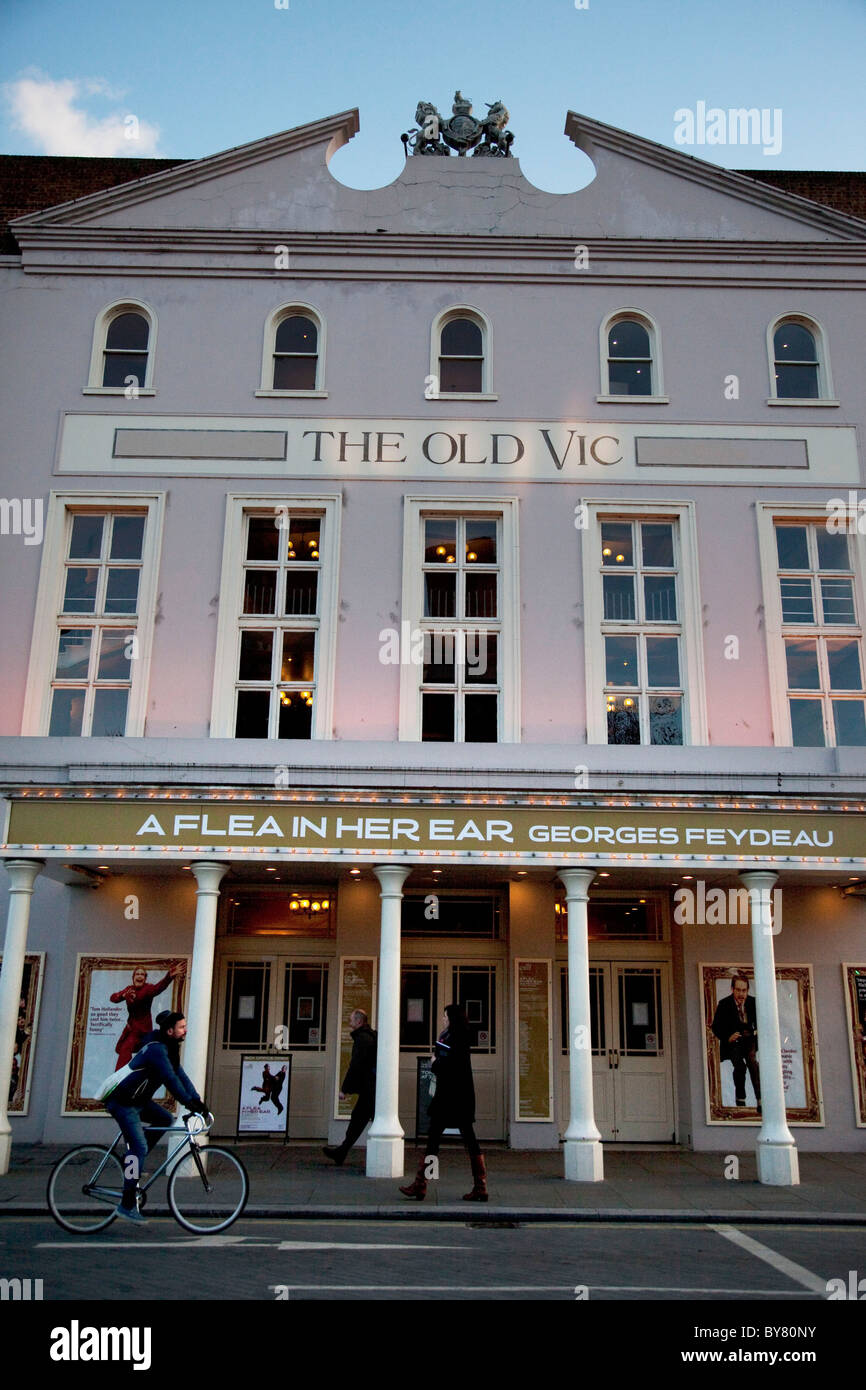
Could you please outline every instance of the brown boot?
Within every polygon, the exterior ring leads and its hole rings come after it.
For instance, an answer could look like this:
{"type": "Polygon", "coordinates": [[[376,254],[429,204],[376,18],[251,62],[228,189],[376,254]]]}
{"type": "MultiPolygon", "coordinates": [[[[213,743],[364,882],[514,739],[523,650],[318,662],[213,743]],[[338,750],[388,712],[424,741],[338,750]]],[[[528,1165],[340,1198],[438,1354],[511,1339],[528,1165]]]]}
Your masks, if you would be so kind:
{"type": "Polygon", "coordinates": [[[426,1196],[428,1183],[426,1178],[427,1158],[425,1154],[420,1160],[414,1181],[410,1186],[398,1188],[400,1192],[407,1197],[423,1200],[426,1196]]]}
{"type": "Polygon", "coordinates": [[[487,1175],[486,1164],[484,1155],[480,1153],[476,1156],[471,1156],[471,1162],[474,1185],[472,1191],[463,1196],[463,1201],[479,1201],[488,1202],[487,1175]]]}

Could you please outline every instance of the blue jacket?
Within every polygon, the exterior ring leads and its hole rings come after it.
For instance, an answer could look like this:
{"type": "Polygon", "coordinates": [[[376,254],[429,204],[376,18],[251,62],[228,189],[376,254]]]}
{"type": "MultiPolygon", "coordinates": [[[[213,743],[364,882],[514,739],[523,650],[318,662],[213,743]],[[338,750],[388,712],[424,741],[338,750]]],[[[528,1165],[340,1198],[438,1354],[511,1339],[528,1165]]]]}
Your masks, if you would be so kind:
{"type": "Polygon", "coordinates": [[[148,1035],[142,1047],[132,1058],[130,1064],[132,1071],[105,1100],[106,1108],[116,1105],[142,1107],[163,1087],[182,1105],[198,1104],[201,1100],[192,1082],[180,1066],[175,1067],[165,1042],[158,1029],[148,1035]]]}

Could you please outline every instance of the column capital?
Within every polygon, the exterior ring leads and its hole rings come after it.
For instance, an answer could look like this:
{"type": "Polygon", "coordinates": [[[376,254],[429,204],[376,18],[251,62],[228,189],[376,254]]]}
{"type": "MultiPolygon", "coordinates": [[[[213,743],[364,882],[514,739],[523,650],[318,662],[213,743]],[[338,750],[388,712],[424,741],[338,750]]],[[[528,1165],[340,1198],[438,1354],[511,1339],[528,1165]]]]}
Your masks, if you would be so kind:
{"type": "Polygon", "coordinates": [[[221,881],[230,868],[227,864],[211,861],[196,861],[190,866],[197,883],[196,896],[209,893],[218,894],[221,881]]]}
{"type": "Polygon", "coordinates": [[[10,859],[2,862],[11,880],[10,891],[28,893],[32,892],[36,877],[44,867],[44,861],[38,860],[10,859]]]}
{"type": "Polygon", "coordinates": [[[385,866],[373,866],[373,871],[380,884],[380,897],[401,897],[403,885],[411,872],[411,868],[405,868],[392,865],[385,866]]]}
{"type": "Polygon", "coordinates": [[[579,899],[587,899],[588,891],[596,876],[596,870],[572,868],[560,868],[556,871],[558,877],[565,887],[567,896],[579,899]]]}
{"type": "Polygon", "coordinates": [[[744,885],[747,889],[767,890],[773,887],[778,879],[778,872],[767,869],[759,870],[742,870],[738,873],[744,885]]]}

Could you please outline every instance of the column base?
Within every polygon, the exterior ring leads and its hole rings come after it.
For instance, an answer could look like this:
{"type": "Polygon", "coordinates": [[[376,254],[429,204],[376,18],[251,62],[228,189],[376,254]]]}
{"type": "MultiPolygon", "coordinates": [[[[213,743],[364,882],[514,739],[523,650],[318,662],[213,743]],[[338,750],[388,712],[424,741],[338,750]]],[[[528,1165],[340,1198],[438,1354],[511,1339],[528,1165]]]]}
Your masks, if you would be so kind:
{"type": "Polygon", "coordinates": [[[404,1176],[404,1139],[400,1137],[368,1137],[366,1149],[366,1176],[380,1178],[399,1178],[404,1176]]]}
{"type": "Polygon", "coordinates": [[[585,1139],[587,1140],[566,1140],[564,1146],[564,1176],[566,1180],[582,1182],[599,1182],[604,1180],[603,1150],[601,1140],[585,1139]]]}
{"type": "Polygon", "coordinates": [[[768,1144],[758,1141],[756,1148],[758,1180],[766,1185],[789,1186],[799,1185],[798,1151],[795,1144],[768,1144]]]}
{"type": "Polygon", "coordinates": [[[4,1175],[9,1172],[11,1161],[12,1136],[11,1133],[0,1133],[0,1175],[4,1175]]]}

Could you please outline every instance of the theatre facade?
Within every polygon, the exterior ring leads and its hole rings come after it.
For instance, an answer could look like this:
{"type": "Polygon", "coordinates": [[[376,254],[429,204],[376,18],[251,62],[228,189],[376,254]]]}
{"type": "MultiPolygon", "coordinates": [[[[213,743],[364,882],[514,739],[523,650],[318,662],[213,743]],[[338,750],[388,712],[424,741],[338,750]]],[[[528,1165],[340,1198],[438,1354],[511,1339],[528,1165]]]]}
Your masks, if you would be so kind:
{"type": "Polygon", "coordinates": [[[755,1145],[763,1182],[796,1183],[798,1150],[860,1150],[866,1125],[866,706],[863,464],[858,309],[866,221],[569,113],[565,133],[594,164],[594,179],[574,194],[546,194],[523,177],[500,111],[484,125],[457,101],[451,122],[426,110],[395,182],[367,192],[339,183],[327,164],[357,129],[356,111],[66,200],[46,198],[12,222],[0,276],[9,365],[3,388],[3,667],[0,673],[0,847],[5,867],[0,1043],[0,1167],[14,1143],[75,1141],[111,1132],[95,1093],[164,1006],[182,1007],[190,1019],[183,1064],[209,1099],[219,1133],[336,1142],[351,1107],[338,1094],[350,1051],[349,1013],[363,1007],[378,1031],[377,1112],[366,1141],[368,1174],[393,1177],[424,1123],[425,1066],[448,1002],[464,1004],[472,1034],[479,1137],[520,1149],[561,1149],[567,1179],[601,1181],[606,1143],[736,1151],[755,1145]]]}

